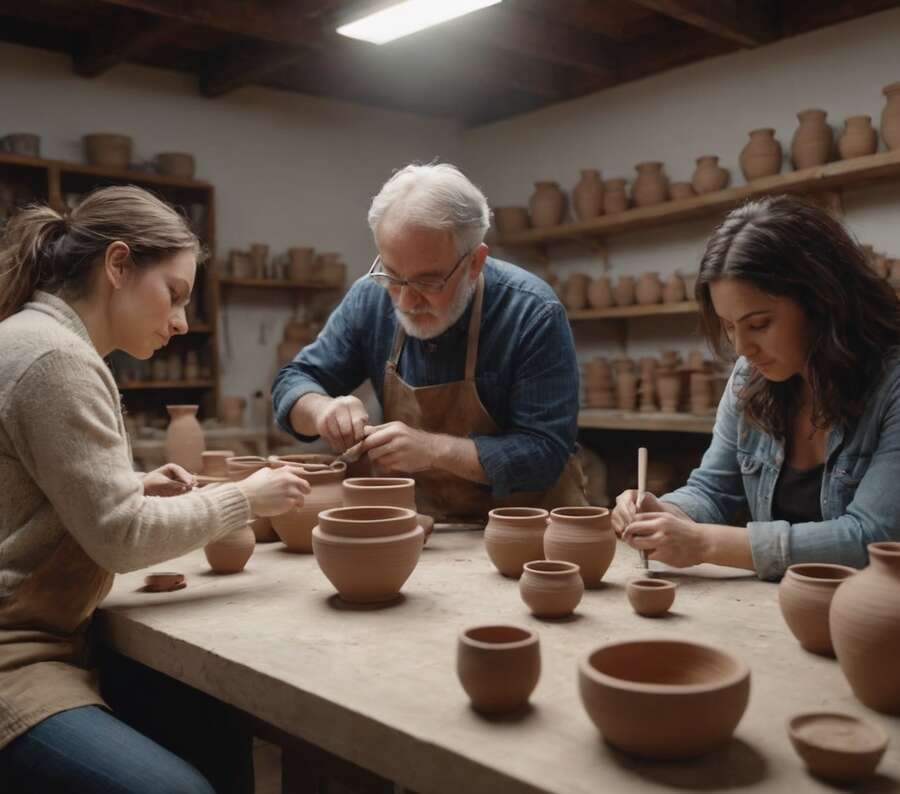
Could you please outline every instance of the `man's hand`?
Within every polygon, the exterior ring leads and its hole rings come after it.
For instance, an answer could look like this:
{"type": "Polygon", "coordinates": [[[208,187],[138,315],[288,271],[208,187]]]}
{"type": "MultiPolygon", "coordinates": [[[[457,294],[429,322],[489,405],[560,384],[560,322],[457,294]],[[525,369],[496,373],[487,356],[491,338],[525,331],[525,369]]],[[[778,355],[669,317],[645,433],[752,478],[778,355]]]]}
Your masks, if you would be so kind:
{"type": "Polygon", "coordinates": [[[399,421],[395,421],[377,426],[366,426],[364,430],[366,438],[363,449],[368,452],[369,459],[383,471],[393,473],[399,472],[413,473],[434,468],[436,449],[436,435],[414,429],[399,421]]]}
{"type": "Polygon", "coordinates": [[[331,398],[323,402],[316,415],[316,430],[319,435],[326,440],[337,453],[341,453],[361,441],[364,437],[364,429],[369,420],[368,414],[364,405],[357,397],[350,395],[335,398],[331,398]]]}
{"type": "Polygon", "coordinates": [[[194,477],[185,468],[173,463],[168,463],[163,466],[144,475],[143,480],[144,496],[176,496],[190,491],[194,486],[194,477]]]}

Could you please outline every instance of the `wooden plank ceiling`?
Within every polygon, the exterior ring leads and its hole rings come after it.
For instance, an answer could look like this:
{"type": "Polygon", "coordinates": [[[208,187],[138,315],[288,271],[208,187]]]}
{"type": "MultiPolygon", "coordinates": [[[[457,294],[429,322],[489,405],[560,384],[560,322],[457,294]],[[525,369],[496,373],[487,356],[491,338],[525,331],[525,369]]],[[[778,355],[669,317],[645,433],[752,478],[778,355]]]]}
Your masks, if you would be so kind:
{"type": "Polygon", "coordinates": [[[467,125],[491,122],[734,50],[763,46],[774,41],[900,5],[900,0],[816,0],[815,4],[787,0],[505,0],[501,4],[380,47],[338,36],[334,28],[389,0],[193,0],[0,0],[0,40],[69,53],[75,72],[90,80],[127,61],[190,72],[197,76],[198,91],[212,100],[252,84],[417,113],[454,118],[467,125]]]}

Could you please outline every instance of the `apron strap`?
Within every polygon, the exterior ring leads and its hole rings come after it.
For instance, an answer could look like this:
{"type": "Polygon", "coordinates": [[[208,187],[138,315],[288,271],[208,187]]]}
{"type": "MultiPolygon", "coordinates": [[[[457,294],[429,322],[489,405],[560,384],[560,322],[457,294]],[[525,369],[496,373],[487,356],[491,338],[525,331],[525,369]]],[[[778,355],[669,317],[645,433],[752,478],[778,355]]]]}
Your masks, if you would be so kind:
{"type": "Polygon", "coordinates": [[[391,353],[387,363],[387,368],[393,371],[397,371],[397,366],[402,349],[405,341],[406,335],[401,323],[396,319],[396,326],[391,353]]]}
{"type": "Polygon", "coordinates": [[[465,376],[465,381],[474,381],[477,358],[484,289],[484,277],[482,273],[478,280],[468,331],[465,376]]]}

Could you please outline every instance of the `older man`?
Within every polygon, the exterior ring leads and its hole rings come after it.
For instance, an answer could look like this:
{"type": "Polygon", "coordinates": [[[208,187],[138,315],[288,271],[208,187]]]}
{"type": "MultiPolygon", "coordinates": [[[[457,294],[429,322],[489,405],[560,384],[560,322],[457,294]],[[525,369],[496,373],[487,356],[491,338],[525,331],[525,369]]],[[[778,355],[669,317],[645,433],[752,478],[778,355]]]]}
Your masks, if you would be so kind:
{"type": "Polygon", "coordinates": [[[578,373],[573,341],[565,312],[552,290],[540,279],[515,266],[490,258],[484,239],[491,215],[484,195],[455,166],[409,165],[391,178],[373,200],[368,218],[378,252],[367,277],[354,283],[318,338],[278,374],[272,392],[278,424],[303,441],[322,435],[339,453],[360,442],[373,464],[384,473],[410,473],[416,478],[420,511],[442,518],[480,518],[497,505],[536,505],[550,507],[584,503],[583,478],[574,455],[577,429],[578,373]],[[364,404],[350,393],[369,377],[383,409],[384,424],[371,426],[364,404]]]}

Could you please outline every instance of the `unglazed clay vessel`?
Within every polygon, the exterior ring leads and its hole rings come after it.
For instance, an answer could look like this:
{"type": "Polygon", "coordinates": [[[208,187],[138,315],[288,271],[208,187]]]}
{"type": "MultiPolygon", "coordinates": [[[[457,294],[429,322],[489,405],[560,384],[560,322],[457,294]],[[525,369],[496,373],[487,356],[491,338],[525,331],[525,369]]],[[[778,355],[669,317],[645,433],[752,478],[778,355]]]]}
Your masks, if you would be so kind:
{"type": "Polygon", "coordinates": [[[866,705],[881,712],[900,715],[900,674],[897,669],[900,658],[900,542],[881,542],[868,545],[870,565],[845,581],[837,590],[833,598],[830,613],[830,628],[833,647],[839,663],[857,698],[866,705]]]}
{"type": "Polygon", "coordinates": [[[162,174],[188,179],[193,179],[195,172],[195,158],[191,153],[174,152],[159,153],[156,157],[156,167],[158,172],[162,174]]]}
{"type": "Polygon", "coordinates": [[[243,570],[254,550],[256,541],[255,535],[248,524],[239,529],[229,533],[204,547],[204,552],[211,568],[215,572],[221,574],[237,573],[243,570]]]}
{"type": "Polygon", "coordinates": [[[541,670],[540,647],[537,634],[527,629],[506,625],[486,625],[467,629],[460,633],[457,644],[457,675],[475,710],[488,714],[501,714],[515,711],[525,706],[539,679],[541,670]]]}
{"type": "Polygon", "coordinates": [[[835,712],[810,712],[796,715],[788,721],[788,735],[795,750],[805,763],[810,772],[819,777],[839,782],[850,782],[860,780],[873,774],[885,752],[888,740],[886,734],[877,726],[852,716],[835,712]]]}
{"type": "Polygon", "coordinates": [[[876,152],[878,145],[878,138],[877,133],[871,123],[871,117],[866,115],[847,117],[844,130],[839,139],[837,145],[838,152],[841,159],[849,159],[872,154],[876,152]]]}
{"type": "Polygon", "coordinates": [[[313,551],[312,532],[321,511],[341,507],[343,502],[342,482],[346,475],[346,464],[340,460],[327,464],[304,463],[292,459],[293,456],[282,456],[269,459],[270,466],[276,467],[290,465],[298,469],[298,474],[311,485],[310,493],[305,496],[304,504],[272,519],[272,527],[290,551],[300,553],[309,553],[313,551]]]}
{"type": "Polygon", "coordinates": [[[789,567],[778,588],[778,598],[783,617],[789,628],[805,650],[827,656],[834,656],[829,626],[829,614],[832,598],[837,588],[845,580],[856,573],[855,569],[843,565],[827,564],[797,564],[789,567]]]}
{"type": "Polygon", "coordinates": [[[670,184],[670,199],[675,200],[686,199],[695,197],[697,194],[693,186],[690,182],[674,182],[670,184]]]}
{"type": "Polygon", "coordinates": [[[205,449],[205,443],[202,429],[197,418],[198,405],[167,405],[167,410],[171,418],[165,437],[165,449],[167,461],[178,464],[194,474],[201,473],[203,464],[202,454],[205,449]]]}
{"type": "Polygon", "coordinates": [[[606,276],[601,276],[593,279],[588,289],[588,302],[591,308],[596,308],[598,309],[611,307],[614,302],[610,278],[606,276]]]}
{"type": "Polygon", "coordinates": [[[663,287],[657,272],[648,272],[642,274],[638,279],[635,292],[635,296],[638,304],[643,305],[650,305],[658,303],[662,301],[663,287]]]}
{"type": "Polygon", "coordinates": [[[629,206],[629,199],[626,190],[626,180],[621,178],[604,181],[604,189],[603,210],[605,214],[614,214],[627,210],[629,206]]]}
{"type": "Polygon", "coordinates": [[[544,558],[543,540],[548,520],[548,512],[544,509],[525,507],[495,508],[489,512],[484,534],[485,548],[491,561],[501,574],[513,578],[521,576],[524,563],[544,558]]]}
{"type": "Polygon", "coordinates": [[[826,120],[827,116],[825,110],[815,109],[809,109],[797,114],[800,124],[792,139],[791,150],[794,168],[798,170],[824,164],[830,161],[833,155],[834,143],[833,133],[826,120]]]}
{"type": "Polygon", "coordinates": [[[89,164],[121,169],[126,169],[131,161],[132,145],[132,138],[126,135],[102,133],[83,135],[84,146],[86,159],[89,164]]]}
{"type": "Polygon", "coordinates": [[[696,159],[696,167],[692,179],[692,185],[697,194],[709,193],[724,189],[728,185],[730,174],[728,170],[719,165],[719,156],[706,155],[696,159]]]}
{"type": "Polygon", "coordinates": [[[576,507],[562,507],[552,510],[543,545],[545,557],[549,560],[562,560],[577,564],[584,584],[587,588],[598,588],[614,556],[616,548],[616,538],[611,526],[610,513],[608,509],[597,507],[580,506],[576,507]]]}
{"type": "Polygon", "coordinates": [[[617,374],[616,383],[616,393],[618,409],[622,411],[631,411],[635,410],[636,404],[638,376],[633,372],[626,372],[624,371],[617,374]]]}
{"type": "Polygon", "coordinates": [[[530,220],[527,207],[498,207],[493,209],[493,214],[496,227],[499,233],[504,234],[513,233],[526,230],[530,227],[530,220]]]}
{"type": "MultiPolygon", "coordinates": [[[[342,493],[343,507],[372,506],[387,506],[400,507],[417,511],[415,495],[415,480],[411,478],[397,477],[355,477],[342,480],[342,493]]],[[[418,522],[424,529],[426,542],[433,529],[434,519],[430,516],[418,513],[418,522]]]]}
{"type": "Polygon", "coordinates": [[[572,613],[581,600],[585,588],[577,564],[561,561],[539,560],[526,563],[519,584],[520,596],[536,617],[547,618],[562,618],[572,613]]]}
{"type": "Polygon", "coordinates": [[[671,273],[666,279],[663,285],[662,299],[664,303],[677,303],[687,300],[686,289],[684,279],[677,273],[671,273]]]}
{"type": "Polygon", "coordinates": [[[895,82],[884,87],[883,92],[886,98],[886,104],[881,115],[881,136],[889,150],[900,148],[900,82],[895,82]]]}
{"type": "Polygon", "coordinates": [[[636,168],[638,175],[632,187],[632,198],[635,205],[640,207],[661,203],[667,200],[669,196],[669,182],[663,171],[663,163],[652,161],[638,164],[636,168]]]}
{"type": "Polygon", "coordinates": [[[590,277],[582,273],[573,273],[567,278],[563,291],[563,302],[567,310],[571,311],[585,308],[588,303],[588,291],[590,283],[590,277]]]}
{"type": "MultiPolygon", "coordinates": [[[[238,456],[226,458],[226,463],[229,481],[237,482],[246,478],[255,472],[268,466],[267,459],[257,456],[238,456]]],[[[254,517],[249,525],[256,538],[257,542],[273,542],[279,539],[274,530],[271,519],[267,517],[254,517]]]]}
{"type": "Polygon", "coordinates": [[[660,411],[667,413],[674,413],[678,411],[681,389],[681,377],[676,373],[664,372],[660,372],[657,378],[656,384],[657,388],[657,394],[660,404],[660,411]]]}
{"type": "Polygon", "coordinates": [[[587,169],[581,171],[581,176],[572,193],[574,214],[579,221],[584,221],[599,216],[603,211],[604,187],[599,170],[587,169]]]}
{"type": "Polygon", "coordinates": [[[619,277],[613,289],[613,298],[617,306],[625,306],[634,304],[635,300],[635,281],[634,276],[624,275],[619,277]]]}
{"type": "Polygon", "coordinates": [[[700,643],[675,640],[641,640],[612,643],[598,648],[581,661],[579,668],[579,691],[589,716],[608,743],[627,753],[650,759],[671,760],[697,757],[728,743],[743,714],[749,698],[750,672],[746,664],[728,652],[700,643]]]}
{"type": "Polygon", "coordinates": [[[774,129],[770,128],[755,129],[749,133],[750,139],[741,152],[739,162],[745,179],[749,181],[778,174],[781,170],[783,157],[781,145],[774,137],[774,129]]]}
{"type": "Polygon", "coordinates": [[[342,507],[322,511],[318,516],[318,523],[312,531],[312,549],[320,568],[345,602],[361,604],[379,603],[394,600],[417,564],[424,542],[424,530],[418,525],[416,513],[412,510],[395,507],[342,507]]]}
{"type": "Polygon", "coordinates": [[[537,228],[554,226],[562,224],[565,209],[565,196],[556,182],[535,182],[536,188],[530,199],[530,209],[532,225],[537,228]]]}
{"type": "Polygon", "coordinates": [[[657,578],[640,578],[629,581],[626,586],[626,594],[635,612],[646,617],[657,617],[668,612],[674,601],[677,587],[675,583],[668,580],[657,578]]]}

